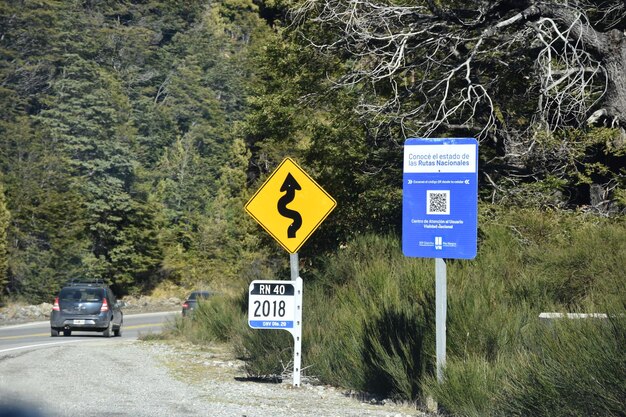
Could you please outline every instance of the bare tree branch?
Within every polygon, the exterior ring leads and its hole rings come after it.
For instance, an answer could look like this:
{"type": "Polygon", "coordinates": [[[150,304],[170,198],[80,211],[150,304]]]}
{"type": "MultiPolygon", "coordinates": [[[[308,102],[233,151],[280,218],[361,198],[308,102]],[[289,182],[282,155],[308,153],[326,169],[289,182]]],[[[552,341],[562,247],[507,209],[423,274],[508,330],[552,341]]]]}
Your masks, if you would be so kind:
{"type": "MultiPolygon", "coordinates": [[[[510,68],[507,61],[524,49],[530,49],[535,62],[535,74],[527,74],[530,81],[536,78],[539,92],[536,121],[551,130],[570,124],[582,125],[604,99],[612,98],[618,103],[608,107],[607,113],[623,122],[626,117],[618,112],[626,109],[626,103],[619,104],[619,99],[626,96],[626,86],[614,96],[610,94],[621,87],[613,81],[626,61],[626,48],[622,47],[623,60],[612,70],[610,58],[612,45],[610,36],[594,28],[588,17],[589,4],[585,1],[519,1],[515,6],[505,1],[466,1],[465,8],[452,9],[432,0],[419,1],[410,6],[379,0],[305,0],[293,13],[296,25],[314,24],[322,31],[301,32],[316,48],[333,53],[347,53],[352,62],[350,71],[336,82],[336,86],[370,86],[371,95],[359,107],[360,111],[383,118],[396,120],[408,134],[428,135],[452,125],[477,126],[480,137],[499,129],[493,90],[500,80],[498,73],[490,72],[495,62],[510,68]]],[[[606,2],[604,11],[595,13],[606,21],[610,11],[626,14],[617,0],[606,2]]],[[[619,23],[614,19],[608,23],[614,27],[619,23]]]]}

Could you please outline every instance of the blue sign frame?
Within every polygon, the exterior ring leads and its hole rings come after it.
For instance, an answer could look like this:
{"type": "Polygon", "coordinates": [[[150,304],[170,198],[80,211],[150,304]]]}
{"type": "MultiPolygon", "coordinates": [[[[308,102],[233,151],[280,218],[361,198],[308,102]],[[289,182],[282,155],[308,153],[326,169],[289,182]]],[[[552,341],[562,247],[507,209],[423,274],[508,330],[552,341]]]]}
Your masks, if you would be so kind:
{"type": "Polygon", "coordinates": [[[477,249],[478,151],[478,141],[473,138],[444,138],[438,139],[412,138],[406,140],[404,148],[403,192],[403,229],[402,244],[403,252],[407,257],[470,259],[476,258],[477,249]]]}

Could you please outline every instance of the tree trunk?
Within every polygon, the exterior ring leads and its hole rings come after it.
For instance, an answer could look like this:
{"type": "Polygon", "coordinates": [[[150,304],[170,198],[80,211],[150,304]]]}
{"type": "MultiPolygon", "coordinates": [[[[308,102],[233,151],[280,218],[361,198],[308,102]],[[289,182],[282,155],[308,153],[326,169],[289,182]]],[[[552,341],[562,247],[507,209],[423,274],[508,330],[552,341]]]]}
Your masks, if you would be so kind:
{"type": "Polygon", "coordinates": [[[607,43],[603,63],[605,67],[607,74],[608,85],[603,107],[606,109],[608,118],[612,121],[613,126],[617,127],[626,128],[626,37],[623,32],[616,30],[611,30],[606,37],[607,43]]]}
{"type": "Polygon", "coordinates": [[[605,33],[596,30],[584,20],[580,19],[580,11],[551,2],[543,2],[526,9],[523,13],[527,18],[532,20],[541,17],[548,17],[557,20],[570,30],[573,36],[582,40],[586,47],[602,64],[606,70],[607,82],[607,90],[602,103],[601,109],[590,115],[588,122],[592,122],[600,117],[605,117],[609,122],[609,126],[626,128],[626,36],[622,31],[615,29],[605,33]]]}

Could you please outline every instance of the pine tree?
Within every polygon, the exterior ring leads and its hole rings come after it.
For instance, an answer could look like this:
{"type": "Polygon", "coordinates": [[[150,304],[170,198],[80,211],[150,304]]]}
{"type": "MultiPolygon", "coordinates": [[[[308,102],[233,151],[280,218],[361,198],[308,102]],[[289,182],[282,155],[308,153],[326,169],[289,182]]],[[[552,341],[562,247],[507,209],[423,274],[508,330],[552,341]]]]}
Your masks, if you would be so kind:
{"type": "Polygon", "coordinates": [[[224,282],[234,282],[239,275],[256,259],[264,256],[259,249],[256,223],[244,212],[243,208],[249,197],[247,186],[247,170],[251,154],[242,139],[236,139],[231,146],[229,162],[222,167],[219,183],[219,189],[216,197],[212,202],[211,210],[207,220],[200,227],[195,249],[204,257],[211,267],[206,275],[216,278],[221,275],[227,278],[224,282]]]}
{"type": "Polygon", "coordinates": [[[64,77],[53,86],[58,95],[50,104],[49,109],[42,112],[40,119],[47,128],[52,139],[62,144],[64,153],[71,167],[75,185],[84,196],[84,208],[87,214],[86,229],[91,241],[89,254],[84,261],[87,276],[100,278],[114,284],[123,292],[136,285],[142,276],[148,276],[158,263],[159,257],[152,235],[151,212],[140,199],[133,198],[134,168],[136,163],[130,150],[134,132],[128,118],[129,110],[128,100],[122,91],[120,83],[94,63],[74,54],[65,56],[64,77]]]}

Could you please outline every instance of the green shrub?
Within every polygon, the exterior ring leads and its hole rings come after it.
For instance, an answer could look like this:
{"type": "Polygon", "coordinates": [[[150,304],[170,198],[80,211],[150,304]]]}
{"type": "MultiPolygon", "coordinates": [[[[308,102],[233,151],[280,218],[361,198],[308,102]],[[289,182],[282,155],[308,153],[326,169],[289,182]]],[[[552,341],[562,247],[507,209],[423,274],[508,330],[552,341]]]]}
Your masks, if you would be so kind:
{"type": "Polygon", "coordinates": [[[405,258],[401,254],[398,239],[393,236],[368,235],[353,241],[328,262],[326,276],[308,285],[310,290],[305,289],[305,323],[303,340],[307,346],[305,358],[310,368],[309,372],[323,381],[380,395],[415,399],[420,393],[419,383],[421,376],[432,363],[431,354],[434,350],[434,299],[434,284],[430,281],[435,267],[421,260],[405,258]]]}
{"type": "Polygon", "coordinates": [[[428,355],[433,349],[434,319],[434,300],[427,299],[421,304],[404,304],[389,310],[384,310],[378,318],[367,322],[364,329],[363,352],[363,360],[366,367],[366,380],[365,389],[369,392],[374,392],[385,397],[392,397],[402,399],[418,399],[421,393],[420,381],[427,372],[432,370],[432,361],[428,355]]]}
{"type": "Polygon", "coordinates": [[[445,370],[445,384],[439,384],[435,375],[427,376],[422,382],[425,394],[437,400],[440,407],[450,415],[468,417],[487,417],[494,416],[496,404],[495,397],[507,372],[511,371],[510,363],[505,363],[501,360],[495,361],[479,357],[467,357],[463,359],[452,357],[447,362],[445,370]]]}
{"type": "Polygon", "coordinates": [[[550,325],[538,334],[537,346],[528,351],[524,366],[518,366],[517,371],[507,378],[497,403],[501,416],[561,417],[582,415],[587,416],[626,416],[626,308],[617,313],[612,313],[609,320],[597,319],[560,320],[550,325]]]}
{"type": "Polygon", "coordinates": [[[245,370],[248,376],[268,380],[276,380],[280,381],[293,371],[293,339],[290,333],[285,331],[273,330],[254,330],[246,327],[237,337],[233,339],[235,351],[239,358],[245,360],[245,370]]]}
{"type": "Polygon", "coordinates": [[[239,300],[230,299],[220,295],[216,295],[206,300],[200,301],[191,318],[196,324],[198,328],[211,339],[220,342],[224,342],[229,341],[232,337],[240,332],[247,324],[242,316],[239,304],[239,300]]]}
{"type": "MultiPolygon", "coordinates": [[[[580,214],[503,209],[481,206],[478,257],[474,260],[447,260],[448,295],[447,346],[448,361],[443,385],[434,378],[434,260],[403,257],[398,237],[375,235],[360,236],[326,259],[320,271],[308,271],[304,275],[303,340],[303,374],[327,383],[386,396],[414,400],[429,394],[452,416],[498,416],[503,415],[548,416],[599,415],[626,416],[621,399],[625,397],[624,319],[626,292],[626,222],[622,219],[607,219],[580,214]],[[609,326],[590,322],[563,323],[548,327],[538,319],[543,311],[614,313],[609,326]]],[[[253,330],[245,325],[247,289],[242,298],[204,306],[196,320],[213,339],[230,339],[245,362],[250,376],[278,377],[292,371],[293,343],[291,335],[285,331],[253,330]]]]}

